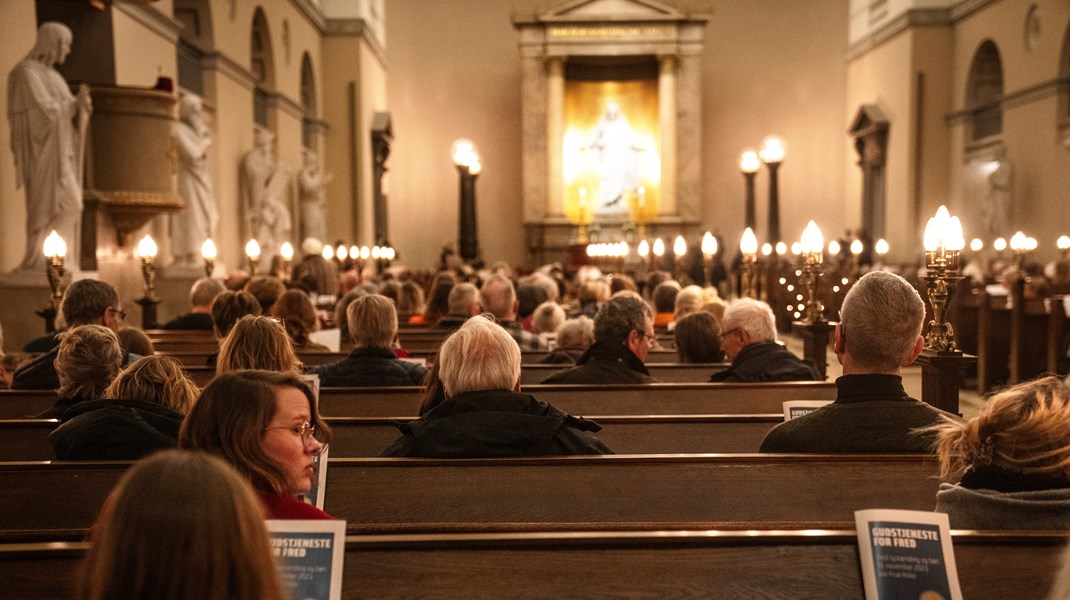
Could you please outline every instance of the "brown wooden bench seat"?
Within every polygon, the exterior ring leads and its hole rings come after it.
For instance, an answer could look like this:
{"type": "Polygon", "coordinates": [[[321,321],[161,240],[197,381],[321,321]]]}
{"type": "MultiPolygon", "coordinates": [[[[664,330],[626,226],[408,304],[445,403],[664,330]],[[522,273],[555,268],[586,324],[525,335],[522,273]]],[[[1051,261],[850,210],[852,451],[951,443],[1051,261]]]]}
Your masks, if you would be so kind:
{"type": "MultiPolygon", "coordinates": [[[[743,415],[593,416],[604,428],[597,435],[618,454],[679,453],[737,453],[756,452],[767,431],[784,419],[781,414],[743,415]]],[[[390,418],[360,417],[335,417],[326,419],[333,432],[330,453],[332,457],[374,457],[401,435],[395,423],[410,420],[412,416],[390,418]]],[[[23,420],[0,420],[0,461],[31,461],[55,459],[47,436],[58,424],[58,420],[23,420]]]]}
{"type": "MultiPolygon", "coordinates": [[[[758,598],[769,600],[807,598],[856,600],[864,596],[854,529],[798,531],[753,531],[683,530],[381,535],[347,535],[342,598],[485,597],[532,598],[699,597],[732,600],[758,598]]],[[[1011,598],[1046,598],[1061,565],[1067,534],[1060,532],[1019,533],[958,531],[951,534],[962,594],[971,600],[1005,600],[1011,598]]],[[[89,543],[0,544],[0,577],[12,598],[63,599],[72,597],[79,563],[89,543]]]]}
{"type": "MultiPolygon", "coordinates": [[[[779,382],[775,383],[682,383],[587,385],[525,385],[522,391],[573,415],[638,415],[767,414],[782,412],[782,402],[789,400],[835,400],[836,389],[834,383],[818,382],[779,382]]],[[[421,390],[417,387],[397,387],[393,388],[322,388],[320,394],[320,413],[326,416],[374,416],[417,415],[421,390]]]]}
{"type": "MultiPolygon", "coordinates": [[[[569,524],[577,528],[586,523],[653,524],[677,528],[717,523],[758,528],[770,523],[782,528],[817,523],[848,526],[856,509],[874,507],[931,510],[935,502],[937,465],[920,457],[893,455],[809,455],[712,454],[704,455],[633,455],[490,459],[423,459],[331,458],[329,468],[325,510],[346,522],[351,533],[388,529],[422,531],[495,524],[569,524]]],[[[60,535],[87,529],[93,522],[105,497],[131,462],[0,462],[0,534],[31,531],[60,535]]]]}
{"type": "MultiPolygon", "coordinates": [[[[669,383],[701,383],[708,382],[712,374],[727,369],[731,363],[678,363],[674,362],[662,363],[649,362],[645,366],[652,376],[660,382],[669,383]]],[[[540,383],[552,375],[559,372],[572,367],[572,365],[534,364],[523,364],[521,371],[521,384],[526,386],[540,383]]]]}

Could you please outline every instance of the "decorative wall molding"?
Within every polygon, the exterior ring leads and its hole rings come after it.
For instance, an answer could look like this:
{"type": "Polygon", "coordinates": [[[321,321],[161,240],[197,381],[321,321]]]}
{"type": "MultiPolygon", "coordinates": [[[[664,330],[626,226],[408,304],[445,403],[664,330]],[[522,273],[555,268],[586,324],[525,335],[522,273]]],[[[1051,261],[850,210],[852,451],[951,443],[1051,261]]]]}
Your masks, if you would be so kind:
{"type": "Polygon", "coordinates": [[[177,44],[184,25],[176,19],[161,12],[155,7],[139,3],[135,4],[128,1],[115,0],[112,5],[117,10],[127,15],[173,44],[177,44]]]}
{"type": "Polygon", "coordinates": [[[328,36],[347,37],[357,37],[363,39],[382,65],[386,65],[386,58],[385,49],[374,33],[374,31],[364,19],[327,19],[324,33],[328,36]]]}
{"type": "Polygon", "coordinates": [[[920,27],[927,27],[950,26],[991,4],[998,0],[962,0],[949,7],[935,8],[916,8],[907,10],[891,20],[872,31],[848,47],[845,58],[850,61],[862,55],[908,29],[920,27]]]}

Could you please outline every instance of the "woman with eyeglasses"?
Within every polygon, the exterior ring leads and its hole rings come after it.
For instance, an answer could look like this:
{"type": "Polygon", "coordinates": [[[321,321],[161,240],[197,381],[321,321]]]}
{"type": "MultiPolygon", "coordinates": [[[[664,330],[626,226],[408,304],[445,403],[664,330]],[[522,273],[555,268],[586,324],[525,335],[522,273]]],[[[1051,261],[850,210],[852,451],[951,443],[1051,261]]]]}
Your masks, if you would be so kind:
{"type": "Polygon", "coordinates": [[[328,514],[297,498],[311,490],[316,473],[315,460],[330,437],[330,431],[317,411],[312,392],[296,374],[250,370],[240,370],[221,374],[210,382],[185,420],[179,434],[179,447],[205,451],[225,459],[252,483],[270,518],[275,519],[331,519],[328,514]]]}

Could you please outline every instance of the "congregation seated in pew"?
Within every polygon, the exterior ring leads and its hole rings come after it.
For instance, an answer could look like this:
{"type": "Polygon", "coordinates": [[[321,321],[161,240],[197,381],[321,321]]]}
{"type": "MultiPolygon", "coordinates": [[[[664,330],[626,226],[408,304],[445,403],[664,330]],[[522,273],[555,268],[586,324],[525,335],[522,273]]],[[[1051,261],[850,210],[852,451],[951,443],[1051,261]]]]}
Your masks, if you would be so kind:
{"type": "MultiPolygon", "coordinates": [[[[608,454],[612,451],[590,433],[601,429],[595,422],[569,415],[528,395],[519,392],[521,360],[519,346],[506,330],[484,317],[471,318],[443,342],[436,364],[438,375],[428,386],[433,390],[441,384],[442,399],[436,404],[425,402],[419,419],[400,425],[402,436],[382,452],[382,456],[415,456],[445,458],[585,454],[608,454]]],[[[427,398],[435,399],[434,391],[430,391],[427,398]]]]}
{"type": "Polygon", "coordinates": [[[427,371],[423,366],[399,359],[391,347],[397,339],[398,320],[394,304],[386,297],[376,294],[369,294],[356,299],[347,306],[347,323],[355,347],[348,357],[336,362],[316,367],[314,372],[319,376],[321,387],[363,386],[402,386],[423,384],[427,371]]]}
{"type": "Polygon", "coordinates": [[[594,333],[594,321],[589,317],[580,314],[580,316],[568,319],[558,326],[555,332],[555,347],[537,362],[543,364],[576,364],[595,340],[594,333]]]}
{"type": "Polygon", "coordinates": [[[111,329],[100,325],[79,325],[60,334],[60,341],[55,360],[55,368],[59,381],[56,402],[47,410],[34,416],[38,418],[57,418],[65,421],[72,408],[81,403],[101,398],[105,390],[111,383],[122,367],[123,354],[117,337],[111,329]]]}
{"type": "Polygon", "coordinates": [[[1059,377],[1049,376],[1020,384],[997,393],[987,399],[979,415],[965,422],[948,418],[929,429],[936,435],[936,451],[941,467],[941,479],[957,483],[942,483],[937,496],[936,510],[948,514],[951,527],[957,529],[1070,530],[1070,389],[1059,377]]]}
{"type": "Polygon", "coordinates": [[[656,382],[643,365],[655,340],[653,314],[649,305],[637,296],[622,295],[610,299],[599,308],[594,320],[594,333],[595,341],[580,358],[575,367],[548,377],[543,383],[552,384],[650,383],[656,382]]]}
{"type": "MultiPolygon", "coordinates": [[[[933,434],[916,431],[940,421],[957,417],[908,396],[902,385],[901,368],[912,364],[923,349],[924,339],[920,334],[925,316],[925,307],[917,291],[899,275],[878,271],[869,273],[858,280],[845,297],[834,333],[834,350],[843,368],[843,375],[836,380],[837,398],[833,403],[779,425],[769,432],[761,446],[761,452],[801,453],[931,453],[933,434]]],[[[726,312],[726,325],[731,322],[726,312]]]]}
{"type": "Polygon", "coordinates": [[[213,327],[213,321],[211,315],[212,304],[217,296],[225,291],[223,285],[217,280],[207,277],[203,277],[196,280],[191,287],[189,298],[191,308],[190,312],[179,316],[162,325],[160,329],[169,330],[200,330],[211,331],[213,327]]]}
{"type": "Polygon", "coordinates": [[[103,393],[102,398],[80,402],[65,411],[66,420],[47,437],[58,460],[130,460],[139,458],[157,450],[174,447],[183,418],[195,402],[200,391],[186,375],[177,360],[166,356],[144,356],[122,371],[103,393]]]}
{"type": "Polygon", "coordinates": [[[775,316],[770,307],[764,302],[748,298],[741,298],[731,302],[725,310],[720,336],[723,351],[732,364],[728,369],[712,374],[710,382],[744,382],[820,380],[821,376],[812,362],[800,359],[778,343],[775,316]]]}

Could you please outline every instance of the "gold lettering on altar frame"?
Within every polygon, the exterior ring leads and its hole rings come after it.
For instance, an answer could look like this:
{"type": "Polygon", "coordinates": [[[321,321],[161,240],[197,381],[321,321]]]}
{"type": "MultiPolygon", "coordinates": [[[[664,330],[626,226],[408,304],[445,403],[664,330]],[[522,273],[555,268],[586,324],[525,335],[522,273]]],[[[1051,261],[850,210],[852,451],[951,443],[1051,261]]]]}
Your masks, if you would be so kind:
{"type": "Polygon", "coordinates": [[[659,116],[657,80],[628,81],[568,81],[565,85],[564,112],[564,136],[562,142],[563,207],[566,217],[573,223],[626,220],[636,223],[648,223],[656,217],[660,198],[661,169],[659,116]]]}
{"type": "Polygon", "coordinates": [[[673,35],[673,28],[663,26],[604,26],[582,27],[571,26],[567,27],[552,27],[547,31],[550,38],[632,38],[636,37],[653,38],[665,38],[673,35]]]}

